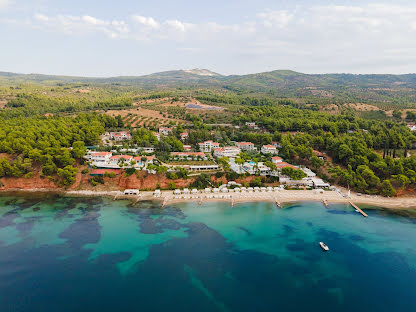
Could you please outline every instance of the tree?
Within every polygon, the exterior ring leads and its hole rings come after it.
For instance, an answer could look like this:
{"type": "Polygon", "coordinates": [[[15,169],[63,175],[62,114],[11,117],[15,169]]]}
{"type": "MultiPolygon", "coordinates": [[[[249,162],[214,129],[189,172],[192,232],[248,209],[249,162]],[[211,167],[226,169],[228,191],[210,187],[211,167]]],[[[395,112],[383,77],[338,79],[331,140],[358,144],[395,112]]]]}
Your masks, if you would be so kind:
{"type": "Polygon", "coordinates": [[[390,180],[383,180],[383,182],[381,184],[381,194],[384,196],[388,197],[395,196],[396,194],[396,192],[391,183],[390,180]]]}
{"type": "Polygon", "coordinates": [[[87,150],[85,147],[85,143],[82,141],[75,141],[72,145],[72,154],[74,158],[81,159],[85,155],[87,150]]]}
{"type": "Polygon", "coordinates": [[[72,185],[75,181],[75,177],[78,170],[78,169],[70,165],[69,165],[63,168],[59,168],[57,173],[59,174],[57,175],[63,179],[63,184],[67,186],[70,185],[72,185]]]}
{"type": "Polygon", "coordinates": [[[323,166],[324,165],[324,161],[316,156],[317,155],[313,155],[310,159],[310,163],[313,168],[317,169],[323,166]]]}

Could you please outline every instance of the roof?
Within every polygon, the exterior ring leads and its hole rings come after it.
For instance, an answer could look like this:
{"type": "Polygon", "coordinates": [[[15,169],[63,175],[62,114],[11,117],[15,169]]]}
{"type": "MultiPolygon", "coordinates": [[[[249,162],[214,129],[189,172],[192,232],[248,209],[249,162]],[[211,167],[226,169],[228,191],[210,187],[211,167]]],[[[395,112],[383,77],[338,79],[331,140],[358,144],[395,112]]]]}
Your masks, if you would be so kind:
{"type": "Polygon", "coordinates": [[[119,158],[128,159],[132,159],[133,157],[134,156],[126,155],[114,155],[116,156],[112,156],[111,159],[121,159],[119,158]]]}
{"type": "Polygon", "coordinates": [[[104,172],[111,173],[119,174],[121,170],[119,169],[95,169],[90,172],[90,175],[103,175],[106,173],[104,172]]]}
{"type": "Polygon", "coordinates": [[[272,160],[282,160],[282,158],[278,156],[274,156],[273,158],[272,156],[272,160]]]}
{"type": "Polygon", "coordinates": [[[148,162],[149,161],[154,159],[154,156],[137,156],[133,158],[135,161],[141,161],[142,158],[146,158],[148,162]]]}
{"type": "Polygon", "coordinates": [[[238,142],[235,144],[240,145],[254,145],[254,143],[248,142],[238,142]]]}
{"type": "Polygon", "coordinates": [[[91,156],[105,156],[112,155],[112,153],[110,152],[94,152],[96,153],[92,153],[91,156]]]}
{"type": "Polygon", "coordinates": [[[201,152],[171,152],[171,155],[174,156],[200,156],[204,157],[206,156],[205,153],[201,152]]]}
{"type": "Polygon", "coordinates": [[[264,145],[263,147],[270,149],[277,149],[272,145],[264,145]]]}
{"type": "Polygon", "coordinates": [[[280,162],[282,163],[277,163],[276,165],[277,169],[281,169],[287,167],[289,167],[294,169],[298,169],[298,168],[292,165],[285,162],[280,162]]]}

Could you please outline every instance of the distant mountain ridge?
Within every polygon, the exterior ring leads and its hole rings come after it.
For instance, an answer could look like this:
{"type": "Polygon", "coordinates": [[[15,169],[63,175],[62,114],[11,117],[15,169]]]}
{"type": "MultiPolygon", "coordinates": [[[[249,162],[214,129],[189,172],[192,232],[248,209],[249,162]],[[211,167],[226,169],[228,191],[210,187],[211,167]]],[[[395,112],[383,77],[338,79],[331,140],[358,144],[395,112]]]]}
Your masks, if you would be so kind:
{"type": "Polygon", "coordinates": [[[383,102],[386,95],[389,99],[404,98],[412,103],[416,103],[416,74],[393,75],[389,74],[306,74],[288,70],[282,70],[244,75],[232,75],[224,76],[206,69],[192,69],[190,70],[174,70],[139,76],[125,76],[102,78],[62,76],[35,74],[20,74],[5,72],[0,72],[0,82],[5,81],[10,83],[31,82],[48,84],[61,83],[113,84],[130,85],[150,90],[157,89],[169,89],[181,87],[216,88],[244,93],[249,92],[275,92],[285,96],[313,96],[330,98],[340,96],[358,97],[364,100],[369,99],[383,102]]]}

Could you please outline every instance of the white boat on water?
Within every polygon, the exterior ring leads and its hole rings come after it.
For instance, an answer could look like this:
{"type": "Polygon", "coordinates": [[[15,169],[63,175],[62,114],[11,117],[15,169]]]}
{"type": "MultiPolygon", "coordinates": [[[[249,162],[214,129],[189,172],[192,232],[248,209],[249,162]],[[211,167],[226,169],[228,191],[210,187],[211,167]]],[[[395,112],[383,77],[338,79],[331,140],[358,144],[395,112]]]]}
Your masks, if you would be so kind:
{"type": "Polygon", "coordinates": [[[329,251],[329,247],[325,244],[323,242],[319,242],[319,244],[324,251],[329,251]]]}

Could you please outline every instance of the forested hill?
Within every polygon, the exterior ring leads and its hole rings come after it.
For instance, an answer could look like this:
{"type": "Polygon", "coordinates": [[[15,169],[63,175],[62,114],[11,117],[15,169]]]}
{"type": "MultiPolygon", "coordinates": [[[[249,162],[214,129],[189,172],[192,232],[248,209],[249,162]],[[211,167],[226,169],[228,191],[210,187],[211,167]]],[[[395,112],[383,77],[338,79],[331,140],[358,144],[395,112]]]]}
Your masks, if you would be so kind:
{"type": "Polygon", "coordinates": [[[187,71],[183,70],[169,71],[142,76],[99,78],[60,76],[33,74],[29,75],[0,72],[0,84],[32,82],[45,84],[68,83],[127,85],[151,90],[190,87],[222,89],[239,93],[266,92],[288,97],[318,97],[336,100],[369,102],[373,101],[381,103],[394,101],[410,103],[416,103],[416,74],[398,75],[377,75],[373,74],[365,75],[343,74],[306,74],[285,70],[281,70],[256,74],[223,76],[207,70],[196,69],[187,71]]]}

